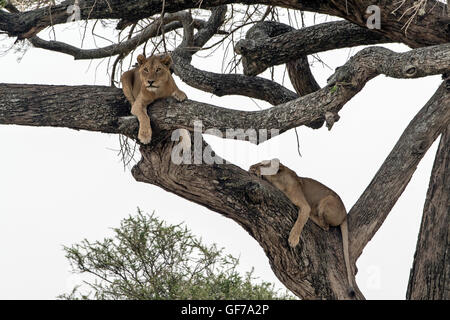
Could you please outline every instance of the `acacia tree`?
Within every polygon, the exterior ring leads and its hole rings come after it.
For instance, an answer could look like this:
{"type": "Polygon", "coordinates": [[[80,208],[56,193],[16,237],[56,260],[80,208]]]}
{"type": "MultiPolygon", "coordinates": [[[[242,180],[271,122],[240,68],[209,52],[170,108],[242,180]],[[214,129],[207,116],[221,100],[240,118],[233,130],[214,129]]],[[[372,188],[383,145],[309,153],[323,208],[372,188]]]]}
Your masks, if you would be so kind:
{"type": "MultiPolygon", "coordinates": [[[[344,105],[378,74],[406,79],[442,74],[444,81],[407,127],[395,146],[349,213],[350,260],[354,265],[364,248],[380,227],[407,185],[418,164],[435,139],[442,134],[431,179],[406,298],[423,299],[449,299],[448,227],[449,161],[450,79],[450,27],[446,3],[435,0],[372,1],[356,0],[341,1],[323,0],[306,1],[274,0],[205,0],[199,1],[129,0],[39,1],[2,1],[4,9],[0,11],[0,30],[18,41],[29,41],[33,46],[70,55],[77,59],[96,59],[115,56],[112,73],[112,85],[121,61],[137,48],[146,48],[148,42],[172,51],[175,73],[188,85],[219,96],[239,95],[268,101],[274,107],[256,112],[237,111],[191,100],[180,103],[167,99],[156,102],[149,109],[154,135],[151,145],[140,145],[141,160],[130,171],[137,181],[153,184],[232,219],[245,229],[263,248],[277,277],[298,297],[308,299],[364,299],[358,288],[354,297],[349,295],[340,234],[336,228],[326,233],[313,223],[306,223],[298,248],[291,249],[286,240],[297,215],[297,209],[282,193],[270,184],[232,164],[174,164],[170,158],[175,143],[170,139],[172,131],[178,128],[194,131],[194,121],[202,120],[204,130],[211,128],[224,132],[229,128],[278,130],[282,132],[300,126],[321,127],[325,123],[330,130],[344,105]],[[60,41],[40,39],[39,32],[54,25],[68,23],[68,5],[75,5],[80,19],[106,21],[126,35],[110,46],[92,49],[82,49],[60,41]],[[380,46],[370,46],[358,52],[336,71],[323,89],[318,85],[309,68],[307,56],[332,49],[392,42],[407,44],[412,50],[399,54],[380,46]],[[242,63],[244,74],[230,73],[214,73],[196,68],[191,64],[192,56],[200,50],[213,49],[225,39],[231,40],[237,63],[242,63]],[[297,29],[290,25],[274,21],[279,8],[293,9],[297,15],[305,11],[326,14],[344,19],[297,29]],[[265,69],[285,63],[296,93],[273,81],[259,76],[265,69]],[[367,8],[374,5],[379,9],[380,28],[368,29],[366,20],[374,14],[367,8]],[[249,28],[244,39],[235,40],[233,34],[244,27],[249,28]],[[182,42],[172,48],[170,38],[182,34],[182,42]],[[210,12],[206,19],[200,12],[199,8],[210,12]],[[218,40],[211,45],[212,37],[218,40]]],[[[123,135],[133,140],[137,140],[137,120],[129,115],[130,107],[120,89],[114,86],[57,86],[14,84],[0,84],[0,124],[62,127],[123,135]]],[[[201,139],[202,150],[209,146],[201,139]]]]}

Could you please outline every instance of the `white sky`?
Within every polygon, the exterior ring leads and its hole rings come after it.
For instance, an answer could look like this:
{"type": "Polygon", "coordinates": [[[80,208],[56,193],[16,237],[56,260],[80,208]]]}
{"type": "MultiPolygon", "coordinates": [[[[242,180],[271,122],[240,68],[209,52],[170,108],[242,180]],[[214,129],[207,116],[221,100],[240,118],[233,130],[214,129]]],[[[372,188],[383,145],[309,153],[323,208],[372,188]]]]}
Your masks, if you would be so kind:
{"type": "MultiPolygon", "coordinates": [[[[59,128],[42,128],[0,125],[0,299],[53,299],[59,294],[69,291],[77,280],[72,274],[61,246],[75,244],[85,238],[94,241],[111,234],[111,228],[118,226],[121,219],[135,213],[138,206],[146,212],[156,211],[157,216],[170,223],[186,222],[187,226],[207,243],[216,243],[241,260],[241,269],[246,272],[255,266],[255,275],[267,281],[275,282],[279,288],[284,288],[274,275],[260,246],[238,225],[216,213],[151,185],[136,182],[128,170],[124,171],[117,153],[118,136],[59,128]]],[[[224,141],[215,137],[206,137],[215,150],[226,159],[246,169],[252,164],[262,160],[277,157],[300,175],[315,178],[335,190],[341,197],[349,210],[368,184],[410,121],[431,96],[440,84],[440,76],[411,80],[397,80],[380,76],[368,83],[362,91],[348,103],[340,113],[341,119],[331,130],[299,128],[302,158],[297,154],[295,134],[292,130],[259,146],[237,141],[224,141]]],[[[404,299],[418,233],[424,201],[437,143],[436,141],[420,164],[407,188],[378,232],[365,249],[357,264],[359,270],[356,281],[367,299],[404,299]]],[[[66,85],[109,85],[105,62],[96,70],[97,62],[75,61],[69,56],[33,48],[17,63],[18,53],[10,52],[0,58],[0,83],[24,83],[66,85]]],[[[177,82],[190,99],[242,110],[258,110],[256,104],[248,98],[236,96],[219,98],[189,87],[177,78],[177,82]]],[[[328,51],[319,55],[332,69],[341,65],[361,48],[328,51]]],[[[220,72],[221,56],[217,54],[209,59],[195,58],[193,63],[201,69],[220,72]]],[[[57,29],[58,40],[69,39],[75,44],[81,43],[76,25],[57,29]]],[[[312,71],[321,85],[325,84],[332,71],[315,62],[312,71]]],[[[394,51],[406,51],[406,46],[388,45],[394,51]]],[[[4,49],[11,41],[1,40],[0,45],[4,49]]],[[[284,67],[278,67],[278,75],[280,79],[284,67]]],[[[268,103],[258,102],[260,106],[267,107],[268,103]]],[[[85,48],[93,44],[87,40],[85,48]]],[[[286,86],[291,87],[286,75],[286,86]]]]}

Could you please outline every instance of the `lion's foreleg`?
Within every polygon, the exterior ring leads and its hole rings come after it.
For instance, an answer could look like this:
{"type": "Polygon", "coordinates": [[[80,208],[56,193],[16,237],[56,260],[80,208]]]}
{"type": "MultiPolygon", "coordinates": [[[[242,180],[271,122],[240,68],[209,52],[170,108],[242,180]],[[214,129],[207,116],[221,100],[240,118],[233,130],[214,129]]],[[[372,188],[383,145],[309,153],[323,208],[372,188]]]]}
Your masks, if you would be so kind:
{"type": "Polygon", "coordinates": [[[143,102],[139,95],[135,102],[132,104],[131,113],[137,117],[139,122],[139,128],[138,139],[142,142],[140,143],[146,144],[150,143],[152,136],[152,131],[150,123],[150,118],[147,113],[147,104],[143,102]]]}
{"type": "Polygon", "coordinates": [[[290,232],[288,242],[291,247],[295,247],[299,243],[300,235],[310,215],[311,208],[310,207],[307,203],[302,203],[299,207],[298,216],[296,221],[290,232]]]}

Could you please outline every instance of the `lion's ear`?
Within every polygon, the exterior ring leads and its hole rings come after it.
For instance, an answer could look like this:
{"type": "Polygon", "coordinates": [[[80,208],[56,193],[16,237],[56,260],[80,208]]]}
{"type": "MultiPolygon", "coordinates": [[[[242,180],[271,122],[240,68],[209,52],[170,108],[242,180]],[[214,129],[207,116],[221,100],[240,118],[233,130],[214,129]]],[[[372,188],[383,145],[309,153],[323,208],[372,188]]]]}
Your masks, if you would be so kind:
{"type": "Polygon", "coordinates": [[[172,59],[170,54],[166,54],[166,55],[161,56],[160,60],[162,64],[163,64],[169,69],[170,69],[173,63],[172,59]]]}
{"type": "Polygon", "coordinates": [[[139,66],[143,65],[145,63],[146,59],[144,55],[140,54],[139,54],[137,58],[137,59],[139,66]]]}

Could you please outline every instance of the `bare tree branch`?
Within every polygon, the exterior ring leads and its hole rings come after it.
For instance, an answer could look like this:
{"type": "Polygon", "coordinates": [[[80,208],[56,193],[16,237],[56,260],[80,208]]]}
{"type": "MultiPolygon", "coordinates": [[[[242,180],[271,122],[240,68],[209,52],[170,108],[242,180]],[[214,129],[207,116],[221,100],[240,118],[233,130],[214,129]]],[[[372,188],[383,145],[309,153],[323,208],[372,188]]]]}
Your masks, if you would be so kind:
{"type": "MultiPolygon", "coordinates": [[[[146,42],[149,39],[161,35],[161,31],[159,27],[160,22],[158,20],[144,28],[141,33],[128,40],[115,44],[100,48],[90,49],[83,49],[58,41],[47,41],[42,39],[37,36],[31,37],[29,40],[33,45],[35,47],[71,55],[77,60],[86,59],[96,59],[108,57],[120,54],[125,55],[136,48],[138,46],[146,42]]],[[[173,17],[170,15],[166,15],[164,19],[165,27],[165,32],[169,32],[183,27],[179,21],[170,21],[173,17]]],[[[196,28],[200,28],[204,25],[204,21],[196,19],[193,22],[192,26],[196,28]]]]}
{"type": "MultiPolygon", "coordinates": [[[[235,49],[237,53],[242,55],[242,62],[245,75],[256,75],[263,72],[269,67],[276,65],[283,64],[308,55],[329,50],[365,45],[393,42],[392,40],[370,30],[346,21],[332,22],[324,23],[296,30],[292,28],[288,33],[286,29],[268,37],[263,39],[252,37],[250,33],[246,38],[241,40],[236,44],[235,49]]],[[[266,27],[264,25],[259,28],[266,27]]]]}
{"type": "Polygon", "coordinates": [[[406,295],[407,299],[420,300],[450,300],[450,264],[448,260],[450,255],[449,231],[450,185],[450,123],[442,134],[431,175],[429,186],[424,207],[424,210],[415,253],[413,266],[411,270],[407,293],[406,295]]]}
{"type": "Polygon", "coordinates": [[[231,95],[241,95],[266,101],[274,105],[276,105],[297,99],[298,95],[281,85],[273,81],[264,78],[247,76],[238,74],[223,74],[204,71],[196,68],[185,60],[175,58],[175,72],[184,82],[191,86],[204,91],[212,93],[218,96],[231,95]]]}
{"type": "Polygon", "coordinates": [[[353,259],[357,259],[366,245],[374,235],[382,224],[409,182],[418,164],[434,141],[450,122],[450,87],[444,81],[434,95],[410,123],[389,155],[367,188],[349,212],[350,238],[352,239],[350,249],[353,259]]]}

